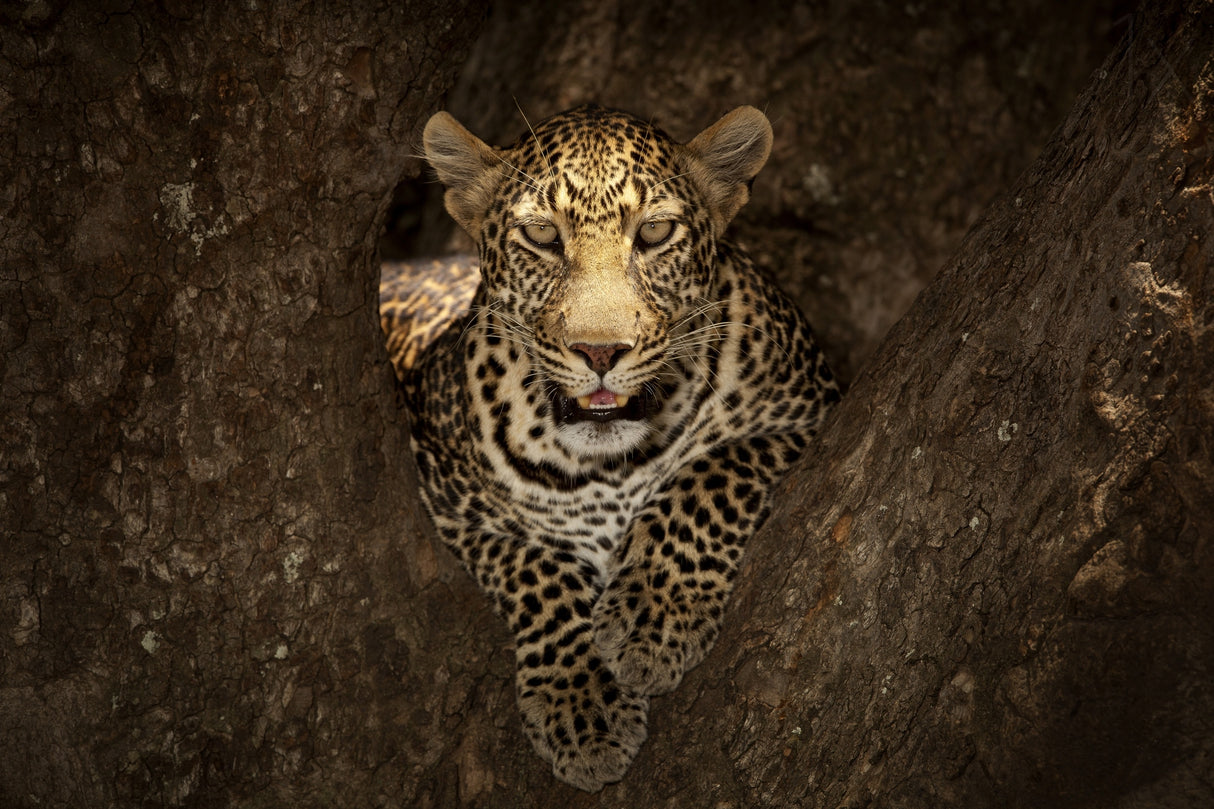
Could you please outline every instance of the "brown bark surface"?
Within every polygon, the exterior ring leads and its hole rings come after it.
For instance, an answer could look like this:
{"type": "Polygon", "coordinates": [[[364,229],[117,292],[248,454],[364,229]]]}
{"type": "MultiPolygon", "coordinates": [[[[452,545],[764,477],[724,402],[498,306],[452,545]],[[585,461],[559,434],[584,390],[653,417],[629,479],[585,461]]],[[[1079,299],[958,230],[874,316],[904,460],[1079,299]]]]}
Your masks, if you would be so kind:
{"type": "Polygon", "coordinates": [[[434,673],[410,669],[410,645],[466,619],[434,597],[418,600],[416,583],[438,575],[427,545],[400,542],[420,533],[414,479],[375,315],[375,249],[391,190],[413,161],[418,122],[434,111],[483,18],[482,10],[443,3],[75,3],[5,4],[0,13],[0,507],[0,806],[125,806],[332,805],[337,794],[407,806],[400,761],[425,759],[423,733],[440,734],[441,716],[426,716],[414,697],[434,673]]]}
{"type": "Polygon", "coordinates": [[[429,542],[374,315],[374,245],[391,190],[481,21],[479,11],[431,6],[161,5],[34,4],[0,15],[0,605],[0,806],[1005,806],[1202,807],[1214,804],[1214,551],[1214,400],[1211,276],[1214,5],[1193,1],[1150,5],[1016,188],[986,214],[939,276],[876,350],[879,336],[969,225],[995,188],[971,187],[997,153],[991,175],[1008,181],[1050,115],[1024,87],[1007,89],[1003,113],[991,88],[1026,74],[1064,83],[1081,68],[1066,25],[1079,3],[1041,18],[1040,63],[967,42],[957,14],[909,25],[916,4],[898,4],[882,26],[849,26],[847,15],[711,17],[674,5],[670,20],[603,3],[599,15],[515,20],[521,53],[553,29],[621,32],[616,44],[654,35],[652,84],[595,72],[591,33],[568,40],[569,86],[602,90],[601,100],[644,113],[649,100],[713,96],[721,107],[688,102],[669,129],[686,136],[735,103],[757,103],[731,54],[765,47],[773,66],[760,80],[789,105],[776,130],[831,132],[835,150],[779,152],[757,193],[751,240],[806,253],[848,229],[831,261],[865,276],[814,318],[864,371],[752,546],[726,630],[714,651],[674,694],[654,701],[650,739],[626,781],[591,797],[555,782],[524,742],[514,709],[507,635],[450,556],[429,542]],[[871,216],[882,187],[826,184],[812,166],[860,165],[867,154],[880,166],[919,165],[871,216]],[[838,64],[851,80],[817,118],[788,63],[808,54],[816,75],[838,64]],[[962,126],[973,109],[989,116],[972,139],[953,132],[917,150],[925,131],[910,111],[932,97],[962,126]],[[906,36],[941,59],[936,83],[878,81],[922,60],[887,55],[906,36]],[[673,27],[693,18],[720,35],[680,52],[673,27]],[[839,314],[869,299],[883,314],[853,327],[839,314]],[[876,268],[902,248],[916,264],[876,268]],[[1035,116],[1004,143],[990,133],[1035,116]],[[904,146],[873,145],[904,130],[904,146]]]}

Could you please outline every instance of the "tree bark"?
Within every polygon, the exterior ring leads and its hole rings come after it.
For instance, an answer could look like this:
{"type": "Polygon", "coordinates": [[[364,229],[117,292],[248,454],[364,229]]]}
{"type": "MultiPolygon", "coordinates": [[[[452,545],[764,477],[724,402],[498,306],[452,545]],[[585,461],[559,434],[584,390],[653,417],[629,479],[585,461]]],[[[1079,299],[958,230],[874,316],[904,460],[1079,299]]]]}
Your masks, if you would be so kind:
{"type": "Polygon", "coordinates": [[[1212,5],[1193,1],[1151,5],[1016,189],[988,212],[941,274],[875,353],[751,548],[723,639],[673,695],[653,701],[650,739],[625,781],[590,797],[555,782],[524,742],[514,708],[508,638],[468,579],[428,538],[374,315],[374,243],[389,193],[479,24],[479,11],[422,7],[168,6],[109,11],[38,3],[0,27],[0,521],[0,806],[1128,806],[1191,807],[1211,805],[1214,574],[1210,299],[1212,5]]]}
{"type": "Polygon", "coordinates": [[[442,3],[77,3],[6,4],[0,12],[0,379],[0,568],[0,802],[1,806],[128,806],[333,805],[333,795],[351,794],[358,805],[410,803],[400,776],[380,778],[403,760],[429,760],[409,734],[441,727],[414,699],[433,674],[409,667],[411,649],[437,628],[456,634],[466,618],[422,588],[462,574],[403,537],[421,535],[413,472],[375,314],[376,245],[392,189],[406,171],[417,171],[418,126],[435,110],[483,19],[483,8],[442,3]]]}

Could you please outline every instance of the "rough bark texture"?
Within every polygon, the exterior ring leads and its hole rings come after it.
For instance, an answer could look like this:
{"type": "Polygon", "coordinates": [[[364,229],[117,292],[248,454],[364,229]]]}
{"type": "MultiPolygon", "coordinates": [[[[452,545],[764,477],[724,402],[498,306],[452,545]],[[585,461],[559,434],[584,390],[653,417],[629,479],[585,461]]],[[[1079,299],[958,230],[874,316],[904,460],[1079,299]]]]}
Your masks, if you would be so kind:
{"type": "Polygon", "coordinates": [[[333,795],[352,794],[359,805],[408,804],[400,763],[441,721],[416,713],[414,696],[433,674],[408,669],[409,643],[464,619],[435,597],[418,600],[416,583],[437,575],[427,544],[402,544],[400,538],[420,535],[414,480],[375,316],[375,249],[392,189],[411,164],[419,122],[436,109],[484,15],[444,3],[175,3],[7,3],[0,12],[0,378],[0,571],[0,806],[121,806],[333,805],[333,795]]]}
{"type": "Polygon", "coordinates": [[[588,96],[638,111],[679,109],[662,122],[682,136],[766,86],[779,138],[795,138],[760,181],[748,241],[795,257],[784,279],[802,283],[810,311],[852,372],[872,359],[754,543],[723,639],[678,691],[653,703],[650,739],[625,782],[591,797],[556,783],[524,743],[514,710],[508,638],[468,579],[428,539],[375,325],[373,246],[389,193],[481,18],[476,9],[261,6],[32,4],[4,18],[0,33],[0,778],[0,806],[1209,806],[1214,735],[1212,376],[1212,5],[1152,3],[1017,188],[988,214],[879,350],[872,347],[996,191],[1018,172],[1103,33],[1070,45],[1082,4],[1037,6],[1017,23],[900,3],[864,14],[828,4],[731,16],[674,4],[668,14],[608,3],[516,18],[508,48],[497,11],[465,74],[474,78],[492,52],[524,53],[533,76],[545,38],[563,30],[566,92],[523,107],[538,116],[588,96]],[[806,282],[802,260],[828,255],[806,282]],[[603,73],[603,42],[622,68],[603,73]],[[739,58],[763,51],[760,76],[739,58]],[[632,64],[646,41],[654,60],[632,64]]]}

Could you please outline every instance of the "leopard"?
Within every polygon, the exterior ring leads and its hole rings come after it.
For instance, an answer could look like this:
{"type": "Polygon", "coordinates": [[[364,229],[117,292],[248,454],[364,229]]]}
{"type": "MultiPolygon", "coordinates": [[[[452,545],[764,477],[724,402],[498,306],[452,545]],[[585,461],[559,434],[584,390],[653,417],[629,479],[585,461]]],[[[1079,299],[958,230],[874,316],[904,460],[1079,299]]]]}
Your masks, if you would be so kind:
{"type": "Polygon", "coordinates": [[[777,484],[803,454],[841,394],[803,313],[726,233],[772,150],[772,127],[756,107],[739,106],[687,142],[676,141],[651,121],[591,103],[542,120],[507,147],[490,147],[445,110],[433,114],[423,131],[424,156],[442,184],[445,210],[476,244],[476,259],[443,282],[415,283],[415,276],[397,266],[398,285],[385,283],[380,315],[412,422],[411,441],[424,505],[440,537],[487,596],[514,636],[516,698],[524,733],[558,779],[590,793],[622,779],[647,737],[649,699],[673,690],[715,644],[747,541],[767,518],[777,484]]]}

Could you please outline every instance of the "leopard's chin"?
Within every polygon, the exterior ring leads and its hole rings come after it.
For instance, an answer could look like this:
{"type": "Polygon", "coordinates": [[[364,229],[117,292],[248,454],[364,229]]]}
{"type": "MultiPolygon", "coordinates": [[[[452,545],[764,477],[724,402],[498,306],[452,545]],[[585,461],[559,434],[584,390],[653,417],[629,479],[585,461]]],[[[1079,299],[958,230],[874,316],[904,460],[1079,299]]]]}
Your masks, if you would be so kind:
{"type": "Polygon", "coordinates": [[[622,457],[640,448],[649,437],[652,430],[651,422],[646,419],[628,419],[617,417],[613,419],[601,420],[585,419],[557,425],[556,442],[575,457],[598,461],[622,457]]]}

